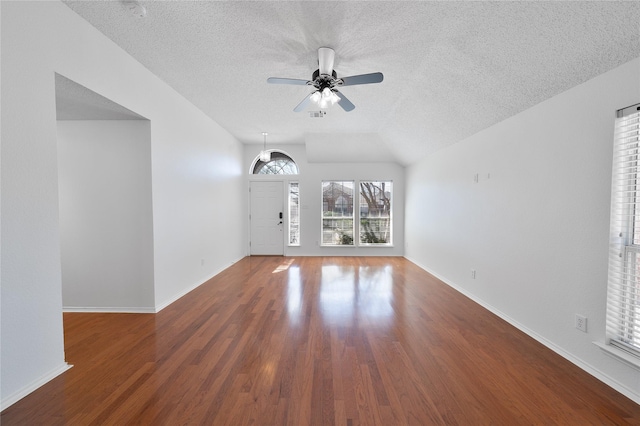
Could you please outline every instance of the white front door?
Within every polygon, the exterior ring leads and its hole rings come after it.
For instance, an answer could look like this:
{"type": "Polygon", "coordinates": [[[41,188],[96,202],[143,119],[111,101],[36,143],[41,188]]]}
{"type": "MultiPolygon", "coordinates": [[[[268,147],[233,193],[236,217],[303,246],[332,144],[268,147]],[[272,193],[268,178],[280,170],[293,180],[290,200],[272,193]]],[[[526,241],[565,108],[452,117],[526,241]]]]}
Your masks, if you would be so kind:
{"type": "Polygon", "coordinates": [[[283,236],[284,222],[283,182],[269,182],[255,181],[250,183],[250,255],[284,255],[284,234],[283,236]]]}

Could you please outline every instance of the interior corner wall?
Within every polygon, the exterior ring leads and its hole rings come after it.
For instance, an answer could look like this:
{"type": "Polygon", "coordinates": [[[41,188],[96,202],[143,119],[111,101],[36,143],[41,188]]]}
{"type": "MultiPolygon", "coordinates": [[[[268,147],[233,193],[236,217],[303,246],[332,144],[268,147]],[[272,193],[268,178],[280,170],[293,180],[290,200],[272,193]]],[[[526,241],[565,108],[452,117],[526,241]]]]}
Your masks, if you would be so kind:
{"type": "Polygon", "coordinates": [[[640,102],[640,59],[636,59],[582,84],[431,156],[407,169],[406,216],[406,257],[640,404],[640,372],[608,356],[592,342],[605,340],[605,323],[613,142],[615,110],[640,102]],[[574,325],[575,313],[588,317],[588,334],[577,330],[574,325]]]}
{"type": "MultiPolygon", "coordinates": [[[[284,250],[286,256],[404,256],[404,200],[405,168],[397,163],[311,163],[307,161],[306,148],[302,140],[299,144],[284,144],[270,143],[268,148],[284,151],[296,162],[299,168],[299,175],[250,175],[250,167],[260,152],[262,145],[245,145],[243,171],[246,177],[245,202],[245,215],[248,219],[248,183],[253,180],[283,180],[287,185],[290,181],[299,183],[300,199],[300,246],[289,246],[285,239],[284,250]],[[376,246],[336,247],[320,246],[322,223],[322,180],[390,180],[393,184],[392,202],[393,240],[392,247],[376,246]]],[[[249,253],[250,224],[247,218],[245,244],[249,253]]],[[[288,200],[285,196],[285,208],[288,200]]]]}
{"type": "Polygon", "coordinates": [[[245,244],[238,236],[243,230],[244,183],[241,144],[231,135],[61,2],[2,1],[0,5],[1,53],[1,219],[1,297],[0,399],[3,409],[60,373],[67,367],[64,359],[56,128],[55,77],[57,73],[150,120],[153,225],[154,305],[157,311],[244,256],[245,244]]]}
{"type": "Polygon", "coordinates": [[[64,311],[154,312],[153,263],[153,233],[151,183],[151,154],[150,123],[145,120],[71,120],[57,122],[60,230],[62,273],[62,299],[64,311]]]}

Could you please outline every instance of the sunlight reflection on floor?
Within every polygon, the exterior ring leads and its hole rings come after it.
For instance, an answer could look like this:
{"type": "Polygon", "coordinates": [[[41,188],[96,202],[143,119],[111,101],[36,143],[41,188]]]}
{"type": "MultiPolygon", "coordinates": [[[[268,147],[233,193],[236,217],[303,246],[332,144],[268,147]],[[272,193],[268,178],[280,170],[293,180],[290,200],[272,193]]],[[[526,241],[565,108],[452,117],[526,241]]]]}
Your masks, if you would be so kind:
{"type": "Polygon", "coordinates": [[[387,324],[393,317],[393,283],[391,273],[391,267],[375,268],[366,266],[354,267],[342,267],[335,265],[324,265],[321,270],[322,274],[319,299],[320,309],[325,320],[331,323],[337,323],[349,324],[355,321],[364,321],[373,322],[377,325],[387,324]]]}
{"type": "Polygon", "coordinates": [[[287,298],[287,309],[290,321],[293,324],[298,324],[301,316],[302,298],[302,293],[300,273],[300,269],[298,265],[296,265],[288,269],[287,298]]]}
{"type": "Polygon", "coordinates": [[[277,273],[281,272],[286,271],[295,260],[296,259],[291,258],[291,259],[283,261],[277,268],[272,271],[272,273],[277,273]]]}

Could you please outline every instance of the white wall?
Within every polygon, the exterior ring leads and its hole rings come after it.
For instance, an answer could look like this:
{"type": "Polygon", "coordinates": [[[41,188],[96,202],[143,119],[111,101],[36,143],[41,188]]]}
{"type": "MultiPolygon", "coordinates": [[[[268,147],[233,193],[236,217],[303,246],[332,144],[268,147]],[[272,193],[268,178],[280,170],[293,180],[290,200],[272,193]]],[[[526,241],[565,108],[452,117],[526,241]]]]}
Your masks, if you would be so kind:
{"type": "Polygon", "coordinates": [[[1,112],[2,116],[1,189],[1,281],[1,370],[0,397],[3,408],[66,369],[63,345],[60,236],[58,213],[58,179],[56,143],[55,72],[60,74],[150,120],[154,254],[154,306],[159,309],[244,256],[245,246],[234,231],[245,227],[243,206],[245,193],[241,146],[232,136],[60,2],[1,2],[1,112]]]}
{"type": "Polygon", "coordinates": [[[591,342],[604,340],[612,150],[615,110],[640,102],[640,63],[638,59],[591,80],[433,155],[407,169],[406,210],[406,257],[433,273],[577,364],[640,403],[640,372],[609,357],[591,342]],[[575,313],[588,316],[588,334],[574,329],[575,313]],[[476,269],[476,280],[471,278],[471,269],[476,269]],[[479,174],[479,182],[474,184],[474,174],[479,174]]]}
{"type": "Polygon", "coordinates": [[[149,120],[74,120],[57,122],[59,197],[62,275],[62,301],[65,310],[92,311],[154,312],[153,263],[153,232],[151,186],[151,141],[149,120]]]}
{"type": "MultiPolygon", "coordinates": [[[[299,175],[280,176],[268,175],[249,175],[251,166],[261,150],[263,145],[245,145],[243,171],[247,177],[245,205],[245,218],[248,214],[248,181],[253,180],[282,180],[287,183],[291,181],[299,182],[300,193],[301,237],[300,246],[288,246],[287,234],[285,237],[285,255],[290,256],[402,256],[404,252],[404,168],[396,163],[308,163],[304,144],[285,144],[269,143],[267,148],[283,151],[292,157],[299,166],[299,175]],[[322,180],[391,180],[393,184],[392,205],[393,231],[393,247],[323,247],[319,245],[321,236],[322,190],[322,180]]],[[[246,228],[245,240],[248,254],[249,223],[246,228]]],[[[287,201],[285,196],[285,210],[287,201]]]]}

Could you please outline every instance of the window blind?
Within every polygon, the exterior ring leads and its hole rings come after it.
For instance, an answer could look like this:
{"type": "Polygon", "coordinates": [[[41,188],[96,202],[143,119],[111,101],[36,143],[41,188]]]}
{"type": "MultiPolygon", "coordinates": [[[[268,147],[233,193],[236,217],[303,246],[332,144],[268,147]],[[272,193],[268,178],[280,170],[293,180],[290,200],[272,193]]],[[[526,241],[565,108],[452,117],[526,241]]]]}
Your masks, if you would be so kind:
{"type": "Polygon", "coordinates": [[[640,103],[618,111],[615,126],[612,184],[612,201],[610,246],[606,326],[608,342],[640,357],[640,103]]]}

